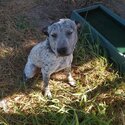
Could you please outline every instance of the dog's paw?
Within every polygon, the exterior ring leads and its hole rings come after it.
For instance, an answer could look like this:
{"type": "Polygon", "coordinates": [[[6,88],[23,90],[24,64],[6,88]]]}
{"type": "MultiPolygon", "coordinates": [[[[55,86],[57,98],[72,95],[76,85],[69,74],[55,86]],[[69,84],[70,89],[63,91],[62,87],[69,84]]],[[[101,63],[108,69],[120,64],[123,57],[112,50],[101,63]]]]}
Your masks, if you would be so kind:
{"type": "Polygon", "coordinates": [[[74,79],[73,81],[69,81],[68,84],[73,87],[76,87],[76,81],[74,79]]]}
{"type": "Polygon", "coordinates": [[[24,72],[23,75],[23,83],[25,83],[29,80],[28,79],[26,76],[24,72]]]}
{"type": "Polygon", "coordinates": [[[44,96],[48,98],[48,99],[52,99],[52,95],[50,91],[50,89],[49,91],[48,89],[44,91],[44,96]]]}

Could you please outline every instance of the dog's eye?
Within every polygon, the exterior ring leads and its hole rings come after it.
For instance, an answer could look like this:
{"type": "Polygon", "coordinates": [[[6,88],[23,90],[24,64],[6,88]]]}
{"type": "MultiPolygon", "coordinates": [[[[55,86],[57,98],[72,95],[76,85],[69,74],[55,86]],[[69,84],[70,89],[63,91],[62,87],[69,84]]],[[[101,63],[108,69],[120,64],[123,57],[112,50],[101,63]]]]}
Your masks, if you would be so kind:
{"type": "Polygon", "coordinates": [[[58,37],[57,36],[57,35],[58,34],[54,33],[50,35],[54,38],[58,37]]]}
{"type": "Polygon", "coordinates": [[[67,33],[65,33],[69,36],[74,32],[70,31],[67,31],[67,33]]]}

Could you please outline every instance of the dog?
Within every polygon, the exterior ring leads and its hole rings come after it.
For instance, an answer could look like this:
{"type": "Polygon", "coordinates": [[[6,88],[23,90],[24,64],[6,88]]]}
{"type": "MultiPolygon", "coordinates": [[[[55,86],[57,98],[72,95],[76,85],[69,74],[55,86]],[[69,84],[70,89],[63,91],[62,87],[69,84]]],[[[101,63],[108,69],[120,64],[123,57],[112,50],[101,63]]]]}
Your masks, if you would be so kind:
{"type": "Polygon", "coordinates": [[[48,35],[47,36],[46,40],[43,42],[41,42],[34,46],[31,51],[28,57],[28,59],[24,69],[24,82],[31,78],[35,75],[37,67],[42,69],[41,70],[41,71],[43,79],[43,87],[44,95],[50,98],[52,98],[52,95],[50,91],[49,84],[50,75],[61,70],[65,69],[69,84],[72,86],[75,86],[75,81],[72,76],[71,73],[71,65],[73,58],[73,52],[78,39],[77,30],[77,25],[73,20],[67,19],[60,19],[59,21],[54,23],[43,30],[44,34],[48,35]]]}

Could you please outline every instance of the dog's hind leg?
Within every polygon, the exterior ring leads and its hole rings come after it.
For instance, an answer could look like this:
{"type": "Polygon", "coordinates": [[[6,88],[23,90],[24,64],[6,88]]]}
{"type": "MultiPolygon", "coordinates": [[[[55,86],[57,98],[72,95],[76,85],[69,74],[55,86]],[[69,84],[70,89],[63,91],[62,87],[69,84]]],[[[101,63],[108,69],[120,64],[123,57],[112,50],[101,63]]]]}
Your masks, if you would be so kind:
{"type": "Polygon", "coordinates": [[[33,77],[34,77],[34,76],[36,73],[37,67],[33,64],[31,62],[27,62],[27,64],[25,66],[23,74],[23,82],[27,82],[27,80],[33,77]]]}
{"type": "Polygon", "coordinates": [[[65,70],[68,80],[68,84],[74,87],[76,86],[76,82],[72,76],[71,71],[71,67],[67,67],[65,70]]]}

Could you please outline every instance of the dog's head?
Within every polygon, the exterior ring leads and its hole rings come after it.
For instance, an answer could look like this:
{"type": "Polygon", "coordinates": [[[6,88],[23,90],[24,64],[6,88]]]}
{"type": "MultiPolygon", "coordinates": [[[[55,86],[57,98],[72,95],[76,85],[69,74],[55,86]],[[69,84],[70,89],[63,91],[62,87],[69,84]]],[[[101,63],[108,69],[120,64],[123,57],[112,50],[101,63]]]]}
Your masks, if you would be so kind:
{"type": "Polygon", "coordinates": [[[57,22],[52,24],[53,25],[48,26],[46,30],[44,28],[43,32],[48,36],[49,43],[52,50],[57,56],[67,56],[73,53],[78,37],[77,39],[77,26],[75,22],[69,19],[61,19],[57,22]]]}

